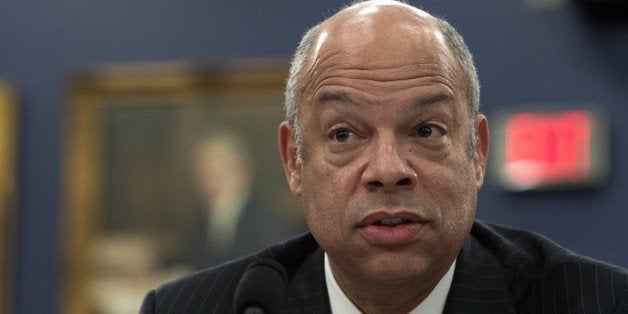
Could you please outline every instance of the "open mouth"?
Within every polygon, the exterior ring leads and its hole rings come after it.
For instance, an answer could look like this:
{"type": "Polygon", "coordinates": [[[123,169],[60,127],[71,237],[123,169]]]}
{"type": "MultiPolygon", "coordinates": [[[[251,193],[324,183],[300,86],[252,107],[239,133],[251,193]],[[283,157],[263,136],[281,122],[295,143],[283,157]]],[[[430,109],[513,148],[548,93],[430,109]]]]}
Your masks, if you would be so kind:
{"type": "Polygon", "coordinates": [[[393,228],[402,225],[421,223],[424,221],[421,217],[415,214],[406,212],[388,213],[382,211],[366,216],[357,226],[361,228],[369,226],[378,227],[388,227],[393,228]]]}
{"type": "Polygon", "coordinates": [[[379,226],[394,227],[399,225],[408,223],[412,223],[412,220],[404,218],[390,218],[388,219],[382,219],[374,222],[374,225],[379,226]]]}
{"type": "Polygon", "coordinates": [[[391,246],[397,246],[411,243],[418,238],[422,228],[425,223],[420,216],[410,213],[391,213],[379,212],[368,216],[358,225],[360,232],[368,242],[373,245],[390,247],[391,246]]]}

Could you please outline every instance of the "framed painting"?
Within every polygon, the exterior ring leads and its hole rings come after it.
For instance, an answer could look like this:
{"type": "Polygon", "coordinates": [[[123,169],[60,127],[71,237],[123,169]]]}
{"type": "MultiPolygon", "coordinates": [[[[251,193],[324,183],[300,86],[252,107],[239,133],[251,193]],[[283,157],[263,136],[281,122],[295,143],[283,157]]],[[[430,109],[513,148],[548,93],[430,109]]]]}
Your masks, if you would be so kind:
{"type": "Polygon", "coordinates": [[[0,80],[0,172],[3,176],[0,180],[0,298],[0,309],[4,312],[9,313],[13,311],[14,302],[15,266],[15,232],[17,204],[17,188],[16,171],[17,157],[18,121],[16,92],[9,83],[0,80]]]}
{"type": "Polygon", "coordinates": [[[283,90],[288,67],[285,60],[239,62],[227,65],[213,66],[175,63],[135,64],[102,66],[77,74],[71,83],[66,134],[65,167],[64,265],[63,288],[60,298],[62,310],[69,313],[120,313],[137,312],[147,291],[181,275],[251,253],[306,230],[299,202],[290,192],[284,176],[277,145],[277,127],[283,119],[283,90]]]}

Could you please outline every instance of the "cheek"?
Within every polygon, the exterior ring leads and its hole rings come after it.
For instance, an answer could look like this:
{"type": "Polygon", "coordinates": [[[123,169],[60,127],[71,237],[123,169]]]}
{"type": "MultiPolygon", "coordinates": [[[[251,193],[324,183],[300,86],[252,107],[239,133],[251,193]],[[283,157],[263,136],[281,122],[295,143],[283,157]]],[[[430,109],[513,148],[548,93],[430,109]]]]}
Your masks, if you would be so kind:
{"type": "Polygon", "coordinates": [[[458,234],[462,238],[466,238],[474,219],[476,210],[477,194],[477,189],[475,183],[475,176],[472,167],[463,167],[451,170],[450,193],[449,197],[450,201],[449,207],[443,211],[443,220],[448,230],[453,234],[458,234]]]}
{"type": "Polygon", "coordinates": [[[348,242],[351,236],[352,218],[351,214],[348,210],[355,194],[356,188],[359,184],[358,175],[359,171],[346,167],[338,168],[323,162],[314,163],[312,161],[304,167],[303,180],[304,185],[302,199],[305,217],[310,230],[321,246],[330,252],[341,248],[342,244],[348,242]]]}
{"type": "Polygon", "coordinates": [[[440,209],[439,215],[441,224],[451,232],[457,232],[458,229],[464,229],[471,224],[475,214],[475,210],[477,189],[475,183],[475,172],[469,161],[465,159],[454,162],[443,164],[434,163],[430,165],[424,165],[419,180],[419,189],[423,189],[429,193],[429,197],[437,204],[440,209]]]}
{"type": "Polygon", "coordinates": [[[343,209],[347,201],[345,195],[346,190],[344,186],[345,182],[342,178],[338,170],[329,169],[329,167],[316,167],[306,166],[302,176],[303,184],[303,189],[302,200],[306,218],[311,229],[320,227],[329,228],[339,227],[342,223],[343,209]]]}

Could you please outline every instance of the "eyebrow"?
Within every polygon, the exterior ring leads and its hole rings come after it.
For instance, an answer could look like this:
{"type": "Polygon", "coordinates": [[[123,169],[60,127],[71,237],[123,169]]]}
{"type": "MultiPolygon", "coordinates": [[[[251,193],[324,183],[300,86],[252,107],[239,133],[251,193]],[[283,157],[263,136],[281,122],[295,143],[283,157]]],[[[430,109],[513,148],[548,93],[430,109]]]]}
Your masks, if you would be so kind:
{"type": "Polygon", "coordinates": [[[340,92],[322,92],[316,99],[316,103],[321,104],[323,104],[331,102],[339,102],[356,106],[358,105],[358,103],[352,100],[349,96],[344,93],[340,92]]]}
{"type": "Polygon", "coordinates": [[[453,99],[453,96],[447,93],[443,93],[441,92],[436,94],[430,95],[417,101],[414,105],[416,107],[427,107],[443,103],[451,104],[453,99]]]}

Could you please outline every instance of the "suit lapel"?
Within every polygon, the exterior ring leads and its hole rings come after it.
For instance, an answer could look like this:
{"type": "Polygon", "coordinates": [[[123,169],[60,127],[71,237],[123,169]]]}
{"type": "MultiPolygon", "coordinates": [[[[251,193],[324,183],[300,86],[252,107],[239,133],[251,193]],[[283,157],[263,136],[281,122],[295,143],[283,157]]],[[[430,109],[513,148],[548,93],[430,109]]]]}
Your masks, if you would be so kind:
{"type": "Polygon", "coordinates": [[[506,275],[502,266],[488,250],[477,242],[473,237],[469,237],[457,259],[453,282],[447,298],[444,313],[516,313],[512,299],[508,289],[506,275]]]}
{"type": "Polygon", "coordinates": [[[292,278],[287,289],[282,308],[282,312],[287,313],[331,313],[327,289],[325,284],[323,256],[323,252],[320,248],[313,254],[312,254],[298,270],[292,278]]]}

